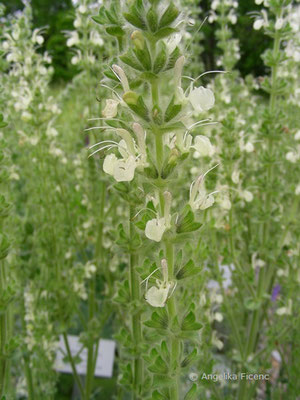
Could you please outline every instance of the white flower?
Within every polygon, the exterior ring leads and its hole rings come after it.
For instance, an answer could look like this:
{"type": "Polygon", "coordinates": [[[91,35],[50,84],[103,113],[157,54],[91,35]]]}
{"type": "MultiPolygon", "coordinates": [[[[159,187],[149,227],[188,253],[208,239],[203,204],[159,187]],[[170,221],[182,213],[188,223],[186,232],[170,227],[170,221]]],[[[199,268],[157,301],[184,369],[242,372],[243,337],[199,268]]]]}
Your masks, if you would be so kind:
{"type": "Polygon", "coordinates": [[[134,173],[136,166],[136,162],[134,157],[130,156],[126,159],[119,159],[113,154],[108,154],[105,158],[103,165],[103,170],[108,174],[113,176],[118,182],[127,181],[131,181],[134,177],[134,173]]]}
{"type": "Polygon", "coordinates": [[[240,192],[240,197],[244,199],[245,201],[250,202],[253,200],[253,195],[250,191],[246,190],[244,190],[240,192]]]}
{"type": "Polygon", "coordinates": [[[26,122],[30,121],[30,119],[31,121],[33,117],[32,114],[26,111],[23,111],[21,115],[21,119],[26,122]]]}
{"type": "Polygon", "coordinates": [[[225,209],[226,210],[230,210],[231,208],[231,202],[228,196],[224,195],[226,196],[222,195],[224,196],[220,196],[219,200],[218,198],[218,203],[220,204],[221,208],[225,209]]]}
{"type": "Polygon", "coordinates": [[[117,182],[130,181],[132,181],[134,177],[134,174],[136,166],[137,166],[136,161],[134,156],[129,156],[128,159],[124,160],[117,160],[117,161],[114,165],[114,173],[113,175],[117,182]]]}
{"type": "Polygon", "coordinates": [[[193,107],[195,111],[199,112],[206,111],[212,108],[214,104],[215,100],[213,92],[209,89],[207,89],[202,86],[198,88],[194,88],[190,93],[189,96],[189,100],[193,107]]]}
{"type": "Polygon", "coordinates": [[[222,349],[224,345],[222,341],[217,337],[217,333],[218,332],[214,331],[212,333],[212,344],[218,348],[219,350],[223,350],[222,349]]]}
{"type": "Polygon", "coordinates": [[[214,204],[214,198],[213,194],[217,192],[213,192],[209,194],[206,193],[204,182],[204,179],[207,173],[211,171],[211,170],[216,167],[213,167],[204,174],[199,176],[196,181],[192,182],[190,186],[190,198],[189,203],[192,209],[195,210],[204,210],[208,208],[214,204]]]}
{"type": "Polygon", "coordinates": [[[156,219],[149,220],[146,225],[145,232],[146,237],[151,240],[158,242],[160,242],[164,233],[166,229],[166,223],[165,218],[154,218],[156,219]]]}
{"type": "Polygon", "coordinates": [[[93,30],[90,33],[90,41],[95,45],[100,46],[100,47],[104,45],[104,42],[102,38],[98,32],[93,30]]]}
{"type": "Polygon", "coordinates": [[[280,17],[276,19],[275,28],[275,30],[279,30],[283,27],[284,21],[284,19],[280,17]]]}
{"type": "Polygon", "coordinates": [[[82,14],[85,14],[87,12],[87,8],[86,5],[81,5],[78,7],[78,11],[82,14]]]}
{"type": "Polygon", "coordinates": [[[32,37],[32,42],[35,43],[39,44],[39,45],[43,44],[44,40],[43,36],[39,34],[40,30],[38,29],[34,29],[32,37]]]}
{"type": "Polygon", "coordinates": [[[181,41],[182,37],[183,36],[179,33],[177,33],[169,37],[166,41],[166,43],[169,53],[172,53],[181,41]]]}
{"type": "Polygon", "coordinates": [[[247,152],[248,153],[250,153],[254,151],[254,147],[252,143],[251,142],[247,142],[243,147],[243,150],[247,152]]]}
{"type": "Polygon", "coordinates": [[[77,31],[74,31],[70,32],[70,35],[66,43],[68,47],[71,47],[79,43],[80,41],[79,36],[77,31]]]}
{"type": "Polygon", "coordinates": [[[146,300],[151,306],[156,307],[164,307],[167,300],[169,291],[171,285],[172,284],[168,282],[168,283],[162,285],[158,287],[152,286],[146,293],[145,298],[146,300]]]}
{"type": "Polygon", "coordinates": [[[290,161],[292,163],[296,163],[299,158],[299,155],[296,153],[292,151],[291,151],[287,153],[286,156],[286,160],[290,161]]]}
{"type": "Polygon", "coordinates": [[[259,30],[263,27],[268,27],[269,24],[268,19],[267,13],[266,10],[262,10],[261,14],[263,14],[258,18],[256,19],[253,25],[253,27],[255,30],[259,30]]]}
{"type": "Polygon", "coordinates": [[[253,25],[254,30],[260,30],[264,25],[264,19],[260,18],[256,19],[253,25]]]}
{"type": "Polygon", "coordinates": [[[8,41],[3,41],[2,46],[4,50],[8,50],[10,47],[10,45],[8,41]]]}
{"type": "Polygon", "coordinates": [[[102,112],[102,115],[106,118],[114,118],[117,114],[117,109],[119,102],[119,101],[111,99],[106,99],[106,103],[105,107],[102,112]]]}
{"type": "Polygon", "coordinates": [[[228,15],[229,21],[230,19],[231,24],[233,24],[233,25],[237,23],[237,16],[235,14],[231,13],[228,15]]]}
{"type": "Polygon", "coordinates": [[[233,172],[231,176],[231,180],[232,178],[233,183],[238,184],[239,180],[240,171],[236,170],[234,171],[233,172]]]}
{"type": "Polygon", "coordinates": [[[46,135],[49,137],[54,137],[58,136],[58,131],[53,127],[49,124],[46,131],[46,135]]]}
{"type": "Polygon", "coordinates": [[[77,17],[74,21],[74,26],[75,28],[79,28],[82,24],[82,22],[79,16],[77,16],[77,17]]]}
{"type": "Polygon", "coordinates": [[[71,58],[71,63],[74,65],[78,64],[80,62],[82,58],[81,53],[82,52],[78,51],[76,52],[78,53],[71,58]]]}
{"type": "Polygon", "coordinates": [[[194,138],[194,145],[192,146],[191,147],[195,149],[200,156],[212,156],[214,153],[214,148],[211,143],[209,139],[205,136],[201,135],[199,135],[194,138]]]}
{"type": "Polygon", "coordinates": [[[300,195],[300,185],[299,183],[296,187],[295,192],[296,195],[300,195]]]}
{"type": "Polygon", "coordinates": [[[294,140],[300,140],[300,130],[298,130],[295,134],[294,138],[296,139],[294,140]]]}
{"type": "Polygon", "coordinates": [[[214,314],[214,320],[216,320],[218,322],[222,322],[223,320],[223,315],[220,313],[218,312],[214,314]]]}
{"type": "Polygon", "coordinates": [[[280,316],[285,315],[291,315],[292,313],[292,300],[290,299],[288,301],[288,305],[286,307],[282,307],[278,309],[277,308],[276,314],[280,316]]]}
{"type": "Polygon", "coordinates": [[[211,5],[211,9],[214,10],[216,10],[218,7],[220,3],[220,0],[213,0],[211,5]]]}

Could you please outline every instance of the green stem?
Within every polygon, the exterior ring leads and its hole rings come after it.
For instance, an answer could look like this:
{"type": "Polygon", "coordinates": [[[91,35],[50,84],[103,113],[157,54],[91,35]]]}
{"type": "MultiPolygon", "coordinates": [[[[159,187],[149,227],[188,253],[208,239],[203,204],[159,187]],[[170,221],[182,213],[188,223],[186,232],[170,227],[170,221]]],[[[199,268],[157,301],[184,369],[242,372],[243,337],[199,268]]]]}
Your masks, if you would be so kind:
{"type": "Polygon", "coordinates": [[[67,352],[68,356],[71,366],[74,378],[77,384],[82,398],[86,398],[84,396],[84,389],[81,381],[79,376],[77,372],[76,366],[71,352],[69,344],[68,339],[66,332],[63,333],[63,338],[67,352]]]}
{"type": "MultiPolygon", "coordinates": [[[[246,349],[246,360],[251,353],[255,352],[256,345],[258,341],[258,337],[260,326],[262,322],[260,317],[261,313],[261,307],[253,312],[251,319],[250,328],[248,332],[248,337],[246,349]]],[[[272,204],[271,202],[272,198],[272,192],[268,188],[272,188],[274,163],[271,161],[267,167],[268,190],[266,194],[265,203],[265,209],[268,216],[270,212],[272,204]]],[[[266,278],[272,269],[270,264],[259,271],[259,274],[257,290],[257,298],[262,300],[262,296],[266,288],[266,278]]],[[[271,70],[271,86],[272,88],[270,97],[269,108],[271,114],[274,114],[276,107],[276,91],[274,90],[276,82],[278,65],[274,65],[271,70]]],[[[265,248],[270,236],[270,218],[267,218],[263,225],[262,232],[262,248],[265,248]]],[[[249,398],[247,387],[247,381],[243,380],[239,382],[238,400],[243,400],[249,398]]],[[[275,35],[273,49],[273,55],[275,60],[280,48],[280,37],[276,30],[275,35]]],[[[268,153],[272,156],[274,150],[272,137],[268,137],[268,153]]]]}
{"type": "MultiPolygon", "coordinates": [[[[95,369],[95,365],[94,361],[97,356],[98,344],[96,346],[92,337],[88,345],[87,368],[85,386],[85,399],[89,400],[90,398],[93,385],[95,369]]],[[[104,182],[101,182],[100,192],[101,192],[99,211],[98,230],[97,240],[96,245],[95,256],[96,262],[98,267],[100,267],[102,258],[102,254],[103,230],[103,222],[105,199],[105,186],[104,182]]],[[[94,275],[90,280],[89,284],[88,305],[88,320],[89,322],[93,320],[95,314],[96,304],[96,276],[94,275]]]]}
{"type": "Polygon", "coordinates": [[[156,155],[156,161],[159,174],[161,175],[163,163],[164,154],[163,153],[163,135],[159,132],[155,132],[155,137],[156,155]]]}
{"type": "Polygon", "coordinates": [[[33,381],[30,364],[29,360],[29,356],[24,356],[24,365],[25,371],[26,383],[28,395],[28,400],[35,400],[35,396],[34,391],[33,381]]]}
{"type": "MultiPolygon", "coordinates": [[[[93,367],[94,367],[93,361],[94,357],[94,342],[93,338],[90,338],[89,343],[87,348],[88,352],[87,359],[87,367],[85,385],[85,399],[88,400],[90,399],[94,375],[93,367]]],[[[88,305],[88,321],[90,322],[94,318],[95,310],[95,276],[93,276],[89,282],[88,305]]],[[[89,324],[88,327],[89,330],[89,324]]]]}
{"type": "MultiPolygon", "coordinates": [[[[139,354],[139,347],[141,343],[142,339],[141,312],[137,309],[132,315],[131,326],[132,324],[132,338],[137,350],[136,354],[133,360],[133,385],[134,389],[132,394],[133,400],[141,398],[139,396],[141,391],[143,380],[143,361],[139,354]]],[[[138,275],[135,269],[138,264],[138,254],[131,250],[130,255],[129,272],[129,276],[131,299],[132,302],[138,302],[140,299],[140,280],[138,275]]],[[[129,224],[129,230],[130,238],[133,239],[134,233],[134,229],[133,218],[135,214],[134,207],[130,205],[129,214],[130,219],[129,224]]]]}
{"type": "MultiPolygon", "coordinates": [[[[1,396],[6,394],[7,387],[9,382],[7,381],[10,379],[8,371],[9,366],[7,358],[5,354],[5,349],[7,342],[9,339],[9,328],[8,323],[10,318],[9,314],[10,306],[0,315],[0,394],[1,396]]],[[[3,292],[6,286],[5,266],[3,260],[0,265],[0,292],[3,292]]]]}
{"type": "MultiPolygon", "coordinates": [[[[170,364],[170,373],[174,379],[172,385],[170,385],[169,391],[170,399],[175,400],[179,400],[179,382],[180,348],[180,342],[178,338],[174,335],[172,335],[169,340],[170,364]]],[[[174,249],[173,245],[170,241],[166,241],[165,246],[166,258],[168,266],[168,277],[169,281],[174,280],[174,249]]],[[[176,303],[174,293],[169,299],[167,303],[168,312],[169,316],[169,320],[172,321],[176,318],[177,314],[176,303]]]]}
{"type": "MultiPolygon", "coordinates": [[[[23,355],[23,357],[25,372],[26,385],[28,394],[28,400],[35,400],[35,393],[32,374],[32,370],[30,366],[30,354],[31,353],[27,352],[23,355]]],[[[26,330],[26,326],[24,316],[25,318],[25,315],[24,296],[23,298],[21,307],[22,317],[22,329],[25,335],[26,330]]]]}

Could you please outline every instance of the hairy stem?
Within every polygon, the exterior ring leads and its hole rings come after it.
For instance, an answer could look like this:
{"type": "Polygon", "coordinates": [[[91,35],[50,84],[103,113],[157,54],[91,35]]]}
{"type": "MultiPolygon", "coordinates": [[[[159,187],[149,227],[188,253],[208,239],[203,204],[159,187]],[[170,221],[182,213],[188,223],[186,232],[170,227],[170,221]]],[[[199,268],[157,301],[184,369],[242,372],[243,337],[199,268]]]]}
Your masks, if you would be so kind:
{"type": "MultiPolygon", "coordinates": [[[[179,374],[180,342],[176,336],[172,335],[169,339],[170,365],[170,372],[172,376],[173,380],[173,384],[170,386],[169,391],[170,399],[175,400],[179,400],[179,374]]],[[[170,241],[166,241],[165,246],[166,258],[168,266],[168,277],[169,281],[174,280],[174,246],[170,241]]],[[[167,303],[168,312],[169,316],[169,321],[173,321],[177,315],[177,310],[175,298],[174,293],[169,299],[167,303]]]]}
{"type": "MultiPolygon", "coordinates": [[[[134,387],[133,396],[133,400],[139,399],[139,394],[141,390],[143,379],[143,361],[139,354],[139,347],[141,343],[142,338],[141,316],[140,311],[136,310],[132,315],[131,325],[132,329],[132,335],[134,344],[135,343],[137,351],[135,356],[133,360],[133,383],[134,387]]],[[[130,287],[131,301],[136,302],[140,300],[140,282],[139,277],[135,269],[138,264],[138,254],[133,251],[130,252],[129,277],[130,287]]],[[[130,238],[133,239],[134,231],[133,218],[135,214],[134,207],[130,205],[129,214],[130,221],[129,222],[129,228],[130,238]]]]}

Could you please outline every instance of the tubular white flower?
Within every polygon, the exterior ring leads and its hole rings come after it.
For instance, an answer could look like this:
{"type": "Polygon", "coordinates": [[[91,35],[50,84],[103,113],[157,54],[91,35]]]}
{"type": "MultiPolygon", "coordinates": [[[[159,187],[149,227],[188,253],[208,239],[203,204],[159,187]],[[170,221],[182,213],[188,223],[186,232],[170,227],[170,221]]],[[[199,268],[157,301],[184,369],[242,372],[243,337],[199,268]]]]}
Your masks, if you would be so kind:
{"type": "Polygon", "coordinates": [[[195,149],[200,156],[212,156],[214,153],[214,148],[211,143],[208,137],[201,135],[199,135],[194,138],[194,145],[192,146],[191,147],[195,149]]]}
{"type": "Polygon", "coordinates": [[[158,242],[160,242],[165,231],[167,227],[166,226],[166,222],[164,217],[162,218],[156,218],[148,221],[146,225],[145,232],[146,237],[151,240],[158,242]]]}
{"type": "Polygon", "coordinates": [[[223,208],[225,210],[230,210],[231,208],[231,202],[228,196],[226,195],[222,195],[224,196],[220,196],[220,199],[219,197],[218,202],[221,208],[223,208]]]}
{"type": "Polygon", "coordinates": [[[126,92],[130,90],[130,89],[129,85],[128,80],[125,73],[122,68],[115,64],[111,66],[114,72],[120,81],[122,85],[124,92],[126,92]]]}
{"type": "Polygon", "coordinates": [[[279,30],[283,27],[284,23],[284,19],[280,17],[281,18],[277,18],[275,24],[275,29],[278,30],[279,30]]]}
{"type": "Polygon", "coordinates": [[[286,154],[286,160],[287,160],[292,163],[296,163],[298,161],[299,157],[299,156],[296,152],[292,151],[291,151],[286,154]]]}
{"type": "Polygon", "coordinates": [[[144,164],[146,164],[147,155],[146,152],[146,134],[143,128],[140,124],[135,122],[132,127],[133,127],[133,131],[135,132],[137,139],[139,151],[141,155],[141,162],[144,164]]]}
{"type": "Polygon", "coordinates": [[[84,14],[87,12],[87,6],[82,4],[82,6],[81,4],[78,8],[79,13],[84,14]]]}
{"type": "Polygon", "coordinates": [[[250,202],[252,201],[254,197],[252,193],[250,191],[246,190],[242,190],[240,193],[240,197],[245,200],[245,201],[250,202]]]}
{"type": "Polygon", "coordinates": [[[189,100],[195,111],[200,112],[206,111],[210,109],[214,106],[215,100],[215,98],[213,92],[209,89],[207,89],[202,86],[198,87],[200,88],[195,88],[190,92],[189,96],[189,100]]]}
{"type": "Polygon", "coordinates": [[[167,284],[158,287],[152,286],[146,293],[145,298],[146,300],[151,306],[156,307],[164,307],[166,303],[171,284],[169,283],[165,283],[167,284]]]}
{"type": "Polygon", "coordinates": [[[169,37],[166,41],[166,43],[169,53],[172,53],[175,49],[180,43],[182,39],[182,35],[179,33],[177,33],[169,37]]]}
{"type": "Polygon", "coordinates": [[[117,110],[119,102],[119,101],[111,99],[106,99],[106,104],[102,112],[102,115],[106,118],[114,118],[117,114],[117,110]]]}
{"type": "Polygon", "coordinates": [[[190,190],[190,196],[189,203],[192,209],[195,210],[204,210],[208,208],[214,204],[214,198],[213,194],[218,192],[217,191],[207,194],[206,191],[204,183],[204,179],[207,174],[213,169],[217,166],[217,165],[205,172],[205,174],[199,176],[196,181],[191,183],[190,190]]]}
{"type": "Polygon", "coordinates": [[[67,40],[66,45],[69,47],[71,47],[79,43],[80,41],[79,36],[77,31],[73,31],[69,33],[69,38],[67,40]]]}
{"type": "Polygon", "coordinates": [[[115,165],[118,160],[118,158],[114,155],[116,154],[110,154],[106,156],[104,160],[103,167],[104,172],[105,172],[108,174],[113,176],[114,175],[114,171],[115,165]]]}
{"type": "Polygon", "coordinates": [[[174,81],[175,85],[177,88],[181,88],[181,80],[183,65],[184,67],[185,58],[186,57],[182,56],[178,58],[175,64],[174,71],[174,81]]]}
{"type": "Polygon", "coordinates": [[[99,46],[100,46],[100,47],[104,45],[104,42],[102,38],[98,32],[94,30],[93,29],[90,33],[90,40],[94,45],[99,46]]]}
{"type": "Polygon", "coordinates": [[[129,155],[128,159],[124,160],[117,160],[115,164],[114,165],[114,171],[113,175],[117,182],[130,181],[132,181],[134,177],[135,167],[136,169],[136,164],[135,157],[129,155]]]}
{"type": "Polygon", "coordinates": [[[233,182],[233,183],[238,184],[239,180],[240,171],[236,170],[232,172],[231,178],[233,182]]]}
{"type": "Polygon", "coordinates": [[[44,43],[44,39],[42,35],[40,34],[38,33],[40,33],[40,29],[34,29],[32,36],[32,42],[35,43],[39,44],[40,45],[44,43]]]}

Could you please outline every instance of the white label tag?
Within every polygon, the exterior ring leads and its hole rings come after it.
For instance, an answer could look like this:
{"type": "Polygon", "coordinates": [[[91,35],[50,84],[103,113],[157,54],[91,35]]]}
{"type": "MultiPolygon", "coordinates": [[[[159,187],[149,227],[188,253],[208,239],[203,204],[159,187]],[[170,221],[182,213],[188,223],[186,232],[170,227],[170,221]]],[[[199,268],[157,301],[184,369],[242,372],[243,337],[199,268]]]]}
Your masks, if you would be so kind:
{"type": "MultiPolygon", "coordinates": [[[[100,339],[96,364],[95,371],[95,376],[100,377],[112,377],[115,351],[115,342],[112,340],[100,339]]],[[[74,357],[78,356],[82,360],[78,363],[76,363],[76,367],[78,374],[82,375],[86,375],[87,359],[87,349],[82,347],[83,345],[79,341],[79,337],[72,335],[68,335],[68,340],[72,356],[74,357]]],[[[72,373],[72,369],[69,362],[64,362],[64,359],[67,355],[67,353],[63,338],[61,334],[60,339],[59,348],[57,352],[55,364],[55,369],[60,372],[72,373]]]]}

